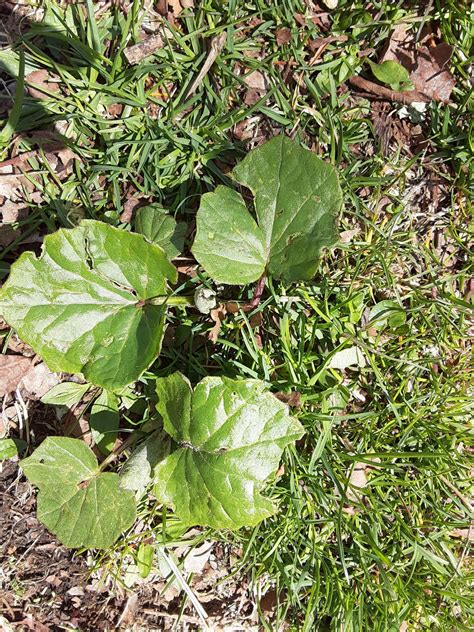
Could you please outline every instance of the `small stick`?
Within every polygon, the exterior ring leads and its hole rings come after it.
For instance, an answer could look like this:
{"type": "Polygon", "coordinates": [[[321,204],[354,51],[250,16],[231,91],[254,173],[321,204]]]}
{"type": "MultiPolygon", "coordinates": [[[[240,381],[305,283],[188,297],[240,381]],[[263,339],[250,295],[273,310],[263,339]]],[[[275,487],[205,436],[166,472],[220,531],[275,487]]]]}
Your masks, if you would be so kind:
{"type": "Polygon", "coordinates": [[[378,96],[385,100],[399,102],[405,104],[410,104],[414,102],[429,102],[431,99],[423,93],[415,90],[404,92],[398,92],[372,82],[359,76],[355,76],[350,78],[348,81],[355,87],[363,91],[369,92],[378,96]]]}
{"type": "Polygon", "coordinates": [[[151,36],[145,40],[134,45],[127,47],[124,51],[124,55],[130,65],[136,65],[145,58],[153,54],[157,50],[164,47],[164,42],[163,37],[159,34],[151,36]]]}
{"type": "Polygon", "coordinates": [[[199,73],[188,90],[185,98],[192,96],[207,75],[224,46],[227,38],[227,34],[225,31],[212,39],[211,42],[209,52],[199,73]]]}

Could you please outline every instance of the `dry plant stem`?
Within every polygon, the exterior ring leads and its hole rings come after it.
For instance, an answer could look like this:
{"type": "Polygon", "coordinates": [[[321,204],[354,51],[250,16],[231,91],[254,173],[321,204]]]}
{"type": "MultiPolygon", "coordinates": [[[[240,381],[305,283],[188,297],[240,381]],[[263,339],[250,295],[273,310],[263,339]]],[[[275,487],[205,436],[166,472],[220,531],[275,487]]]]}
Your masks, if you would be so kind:
{"type": "Polygon", "coordinates": [[[153,54],[157,50],[164,47],[164,42],[163,38],[160,34],[156,34],[139,43],[129,47],[124,50],[124,55],[130,65],[136,65],[145,58],[153,54]]]}
{"type": "Polygon", "coordinates": [[[416,102],[429,102],[430,98],[424,94],[418,91],[398,92],[372,82],[361,77],[353,77],[349,79],[349,83],[361,91],[369,92],[389,101],[398,102],[405,104],[410,104],[416,102]]]}
{"type": "Polygon", "coordinates": [[[207,57],[199,73],[186,94],[186,98],[191,97],[201,84],[205,77],[208,73],[224,46],[227,38],[227,33],[225,31],[211,40],[209,52],[207,57]]]}

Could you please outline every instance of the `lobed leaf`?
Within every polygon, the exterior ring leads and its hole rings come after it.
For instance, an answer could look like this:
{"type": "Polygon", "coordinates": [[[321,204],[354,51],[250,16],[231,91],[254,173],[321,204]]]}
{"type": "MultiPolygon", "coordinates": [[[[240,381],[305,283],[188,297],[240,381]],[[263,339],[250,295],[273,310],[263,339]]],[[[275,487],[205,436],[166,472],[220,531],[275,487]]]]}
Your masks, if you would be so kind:
{"type": "Polygon", "coordinates": [[[165,305],[153,305],[146,303],[147,299],[168,294],[167,281],[176,282],[177,274],[163,250],[140,235],[126,232],[97,221],[85,220],[80,226],[69,230],[62,229],[44,239],[42,255],[38,258],[31,252],[25,252],[12,266],[9,278],[0,291],[0,311],[5,319],[18,333],[45,361],[53,371],[80,373],[91,383],[113,390],[135,381],[157,356],[160,350],[164,327],[165,305]]]}
{"type": "Polygon", "coordinates": [[[136,507],[133,492],[119,488],[119,476],[114,473],[100,473],[95,455],[82,440],[63,437],[47,437],[31,456],[21,462],[22,468],[29,481],[39,489],[37,508],[38,519],[67,547],[107,548],[134,522],[136,513],[136,507]]]}
{"type": "Polygon", "coordinates": [[[164,427],[177,444],[177,448],[156,465],[154,493],[161,502],[172,504],[179,518],[186,524],[210,525],[215,528],[238,528],[245,525],[253,525],[272,514],[275,509],[273,503],[259,493],[265,480],[277,469],[283,449],[303,435],[303,429],[299,422],[289,415],[287,407],[268,392],[262,382],[255,380],[242,381],[215,377],[204,378],[194,389],[183,375],[177,373],[166,378],[157,378],[158,411],[163,418],[164,427]]]}
{"type": "Polygon", "coordinates": [[[232,177],[240,184],[250,189],[254,196],[256,222],[248,210],[241,194],[221,185],[213,192],[203,196],[197,216],[197,232],[192,251],[196,258],[215,281],[232,284],[245,284],[258,279],[266,270],[273,276],[290,282],[312,278],[316,272],[321,249],[337,242],[336,217],[342,206],[342,193],[335,168],[281,134],[250,152],[233,170],[232,177]]]}

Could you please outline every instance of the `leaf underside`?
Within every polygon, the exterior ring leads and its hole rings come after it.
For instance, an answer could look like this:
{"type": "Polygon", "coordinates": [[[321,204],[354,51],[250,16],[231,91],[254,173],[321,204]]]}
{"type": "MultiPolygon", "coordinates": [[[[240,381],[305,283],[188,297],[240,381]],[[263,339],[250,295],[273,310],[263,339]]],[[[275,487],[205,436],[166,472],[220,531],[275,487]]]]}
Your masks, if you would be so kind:
{"type": "Polygon", "coordinates": [[[193,391],[187,379],[179,373],[166,378],[158,378],[157,383],[158,402],[157,409],[163,418],[165,429],[177,444],[177,448],[156,466],[154,493],[161,502],[173,505],[178,516],[186,524],[209,525],[215,528],[236,528],[254,525],[275,512],[273,503],[259,493],[265,480],[277,469],[283,449],[303,435],[303,430],[298,421],[289,415],[287,407],[266,391],[263,383],[255,380],[243,381],[212,377],[203,379],[193,391]]]}
{"type": "Polygon", "coordinates": [[[18,333],[45,361],[52,370],[73,373],[82,373],[86,379],[94,384],[111,389],[120,388],[136,380],[158,355],[163,337],[165,306],[144,304],[147,299],[168,294],[167,282],[176,282],[176,271],[161,248],[149,242],[140,235],[126,232],[97,221],[85,220],[76,229],[62,229],[45,238],[42,255],[38,258],[31,252],[23,253],[12,266],[10,276],[0,292],[0,312],[4,318],[18,333]]]}
{"type": "Polygon", "coordinates": [[[67,547],[108,548],[134,522],[136,513],[136,503],[132,492],[119,488],[119,476],[114,473],[99,473],[97,461],[92,451],[81,440],[62,437],[47,437],[31,456],[21,462],[21,466],[29,481],[39,489],[37,508],[38,519],[67,547]]]}
{"type": "Polygon", "coordinates": [[[258,279],[267,271],[273,276],[290,282],[312,278],[316,272],[321,249],[337,242],[336,219],[342,205],[342,193],[335,168],[281,134],[252,151],[233,169],[232,176],[236,182],[250,189],[254,196],[256,222],[248,210],[241,194],[224,186],[217,187],[215,191],[204,195],[197,216],[197,232],[193,247],[194,256],[215,281],[232,284],[245,284],[258,279]]]}

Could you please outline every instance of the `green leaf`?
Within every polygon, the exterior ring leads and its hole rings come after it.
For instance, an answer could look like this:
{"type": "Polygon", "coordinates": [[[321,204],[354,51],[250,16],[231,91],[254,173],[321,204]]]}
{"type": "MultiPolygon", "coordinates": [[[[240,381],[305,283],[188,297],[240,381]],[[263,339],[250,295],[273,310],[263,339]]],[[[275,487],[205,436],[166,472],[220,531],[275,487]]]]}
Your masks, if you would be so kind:
{"type": "Polygon", "coordinates": [[[388,326],[394,329],[404,325],[406,321],[406,313],[403,307],[393,300],[382,300],[370,309],[368,316],[368,326],[374,327],[377,329],[382,329],[388,326]]]}
{"type": "Polygon", "coordinates": [[[52,388],[41,398],[41,402],[45,404],[57,406],[65,406],[69,408],[77,404],[91,387],[89,383],[81,384],[74,382],[63,382],[58,384],[52,388]]]}
{"type": "MultiPolygon", "coordinates": [[[[21,62],[20,59],[20,54],[10,49],[6,48],[1,50],[0,51],[0,70],[5,73],[6,73],[15,79],[19,76],[21,62]]],[[[25,62],[25,75],[27,75],[38,69],[38,66],[31,64],[31,60],[27,59],[25,62]]]]}
{"type": "Polygon", "coordinates": [[[156,466],[170,452],[170,439],[165,433],[159,432],[151,435],[144,441],[140,444],[125,463],[120,476],[120,487],[134,491],[142,492],[152,480],[154,470],[156,466]]]}
{"type": "Polygon", "coordinates": [[[409,71],[399,63],[392,60],[387,60],[379,64],[375,63],[370,60],[367,60],[371,68],[373,74],[380,82],[390,86],[391,89],[397,91],[413,89],[413,85],[410,79],[409,71]]]}
{"type": "Polygon", "coordinates": [[[137,556],[137,566],[139,573],[142,578],[146,578],[152,570],[154,553],[154,548],[151,544],[141,543],[138,549],[137,556]]]}
{"type": "Polygon", "coordinates": [[[177,373],[168,377],[157,379],[158,411],[163,418],[164,427],[176,443],[176,449],[156,466],[154,493],[161,502],[172,504],[179,518],[186,524],[209,525],[215,528],[238,528],[245,525],[254,525],[274,512],[273,502],[259,494],[264,482],[277,468],[283,449],[303,435],[303,429],[297,420],[290,416],[286,406],[265,390],[265,384],[256,380],[241,381],[215,377],[204,378],[193,390],[185,377],[177,373]]]}
{"type": "Polygon", "coordinates": [[[38,519],[67,547],[106,548],[112,545],[122,532],[129,528],[135,519],[136,507],[133,492],[119,488],[119,476],[114,473],[101,473],[95,456],[85,443],[77,439],[62,437],[47,437],[31,456],[21,462],[21,466],[29,481],[39,489],[37,508],[38,519]]]}
{"type": "Polygon", "coordinates": [[[4,460],[9,459],[15,456],[27,446],[26,442],[20,439],[1,438],[0,441],[0,461],[4,460]]]}
{"type": "Polygon", "coordinates": [[[108,455],[113,449],[118,434],[119,424],[119,398],[113,393],[104,389],[95,401],[91,409],[91,413],[89,419],[89,425],[91,430],[92,438],[102,454],[108,455]]]}
{"type": "Polygon", "coordinates": [[[352,367],[364,367],[366,364],[366,360],[362,351],[357,346],[352,346],[340,350],[334,353],[327,367],[342,370],[352,367]]]}
{"type": "Polygon", "coordinates": [[[136,212],[135,219],[135,231],[145,236],[148,240],[153,242],[160,246],[166,253],[170,260],[178,256],[183,251],[187,225],[183,222],[177,223],[175,219],[163,208],[156,204],[153,204],[139,208],[136,212]]]}
{"type": "Polygon", "coordinates": [[[0,292],[0,312],[8,323],[17,330],[19,336],[39,354],[53,371],[83,374],[88,381],[112,390],[122,387],[136,380],[158,355],[163,335],[165,306],[146,303],[147,299],[168,294],[167,281],[175,282],[178,275],[161,248],[148,242],[143,236],[127,232],[93,220],[86,220],[78,227],[68,230],[62,229],[45,238],[42,255],[38,258],[31,252],[24,252],[12,266],[10,275],[0,292]]]}
{"type": "Polygon", "coordinates": [[[212,193],[203,195],[197,217],[197,232],[193,248],[194,256],[215,281],[232,284],[245,284],[258,279],[267,270],[273,276],[289,282],[312,278],[316,272],[321,249],[337,242],[336,217],[342,206],[342,194],[335,168],[281,134],[253,151],[232,171],[232,176],[237,182],[251,190],[254,196],[256,222],[249,212],[241,194],[221,185],[212,193]]]}

